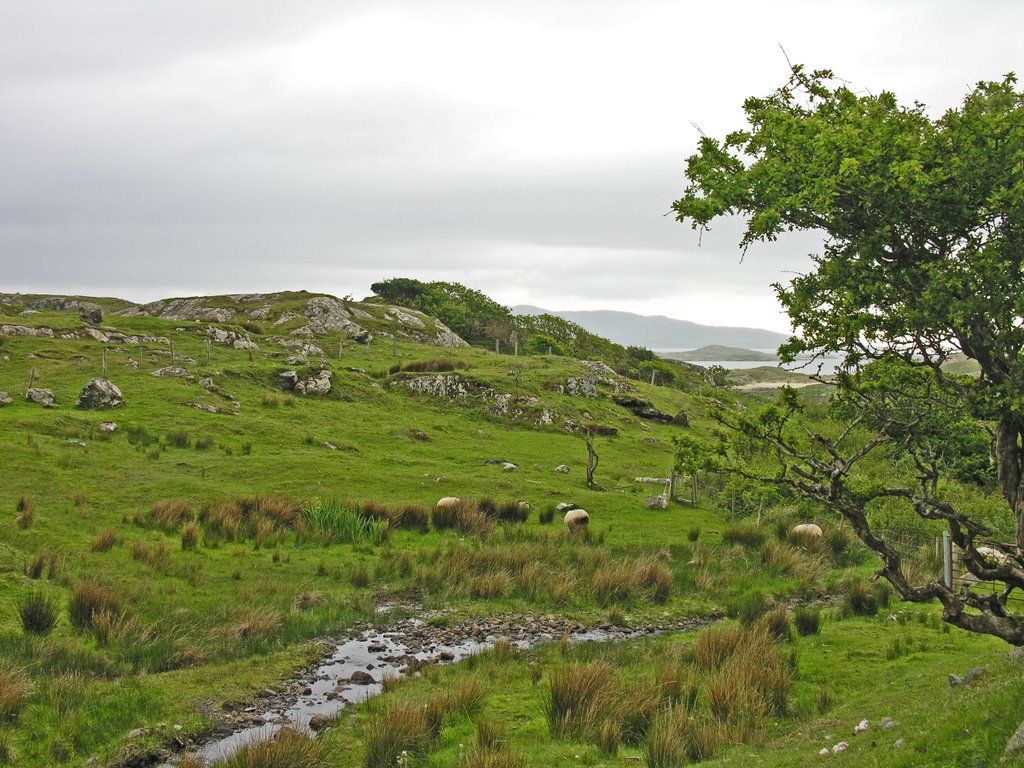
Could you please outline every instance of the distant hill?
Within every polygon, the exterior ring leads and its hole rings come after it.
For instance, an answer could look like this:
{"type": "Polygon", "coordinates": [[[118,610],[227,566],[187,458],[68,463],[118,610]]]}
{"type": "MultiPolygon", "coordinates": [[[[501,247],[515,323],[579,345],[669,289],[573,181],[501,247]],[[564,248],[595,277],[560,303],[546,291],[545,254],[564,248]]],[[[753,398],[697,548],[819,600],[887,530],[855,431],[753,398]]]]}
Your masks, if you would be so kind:
{"type": "Polygon", "coordinates": [[[591,332],[625,346],[641,346],[654,350],[665,349],[686,350],[713,345],[749,349],[775,348],[787,339],[789,335],[763,329],[739,327],[711,326],[660,316],[647,316],[626,312],[606,310],[582,311],[560,311],[548,310],[529,305],[519,305],[512,308],[514,314],[550,314],[576,323],[591,332]]]}
{"type": "Polygon", "coordinates": [[[773,362],[778,359],[774,355],[749,349],[717,345],[708,345],[697,349],[682,352],[666,354],[666,357],[686,361],[758,361],[773,362]]]}

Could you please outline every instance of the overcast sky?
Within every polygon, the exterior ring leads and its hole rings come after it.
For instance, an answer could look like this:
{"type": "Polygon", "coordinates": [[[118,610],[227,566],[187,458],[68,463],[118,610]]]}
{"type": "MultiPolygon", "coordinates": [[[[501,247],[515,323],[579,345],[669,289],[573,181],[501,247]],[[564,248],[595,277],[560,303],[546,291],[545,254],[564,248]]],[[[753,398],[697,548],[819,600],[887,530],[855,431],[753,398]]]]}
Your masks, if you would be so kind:
{"type": "Polygon", "coordinates": [[[788,72],[780,44],[793,61],[833,69],[856,90],[893,90],[903,102],[923,101],[934,115],[958,103],[975,82],[1019,70],[1024,6],[1020,1],[732,2],[409,0],[370,3],[257,0],[0,0],[0,291],[92,294],[142,301],[171,296],[298,289],[364,297],[377,279],[398,276],[460,281],[506,304],[530,303],[553,309],[618,309],[719,324],[790,330],[768,285],[804,269],[815,241],[806,236],[752,249],[740,263],[740,222],[721,224],[703,238],[665,214],[684,188],[683,165],[702,131],[716,136],[741,126],[743,99],[781,86],[788,72]]]}

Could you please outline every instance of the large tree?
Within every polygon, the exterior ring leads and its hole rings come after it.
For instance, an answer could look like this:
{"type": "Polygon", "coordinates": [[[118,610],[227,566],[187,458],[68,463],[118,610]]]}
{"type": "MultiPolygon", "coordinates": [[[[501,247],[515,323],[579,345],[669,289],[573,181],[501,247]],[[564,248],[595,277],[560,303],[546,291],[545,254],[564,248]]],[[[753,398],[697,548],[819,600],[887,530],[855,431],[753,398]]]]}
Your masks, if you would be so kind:
{"type": "Polygon", "coordinates": [[[762,478],[788,487],[843,514],[860,538],[883,558],[881,572],[906,601],[940,600],[946,622],[1024,645],[1024,617],[1006,601],[1012,590],[1024,590],[1024,189],[1024,100],[1013,75],[973,87],[960,106],[932,119],[922,104],[901,105],[892,93],[854,93],[826,71],[809,72],[795,65],[787,82],[768,96],[745,101],[746,127],[720,140],[705,136],[687,164],[688,186],[674,207],[679,219],[703,230],[718,216],[746,216],[742,248],[796,229],[821,232],[824,243],[808,272],[775,289],[792,322],[795,336],[781,350],[790,360],[800,352],[841,353],[846,363],[838,379],[837,416],[846,416],[845,426],[816,433],[794,428],[798,402],[790,396],[764,414],[726,416],[734,427],[772,447],[778,464],[762,478]],[[950,588],[941,580],[916,585],[907,580],[899,552],[871,526],[870,507],[882,500],[902,500],[924,519],[943,521],[963,555],[964,566],[977,579],[1000,587],[992,593],[950,588]],[[980,427],[990,430],[1001,510],[995,518],[962,508],[947,492],[946,472],[963,470],[980,427]],[[976,377],[949,376],[944,364],[957,352],[977,363],[976,377]],[[870,478],[856,473],[867,463],[874,463],[870,478]],[[878,477],[881,457],[892,469],[878,477]]]}

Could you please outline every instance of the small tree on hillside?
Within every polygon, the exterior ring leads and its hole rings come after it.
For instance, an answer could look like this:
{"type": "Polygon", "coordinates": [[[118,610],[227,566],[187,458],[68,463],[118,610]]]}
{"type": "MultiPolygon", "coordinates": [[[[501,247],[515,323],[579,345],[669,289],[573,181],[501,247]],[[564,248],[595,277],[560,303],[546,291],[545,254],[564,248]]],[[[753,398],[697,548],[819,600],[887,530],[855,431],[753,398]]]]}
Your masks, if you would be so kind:
{"type": "Polygon", "coordinates": [[[893,94],[859,95],[835,83],[831,71],[808,72],[796,65],[787,83],[769,95],[744,102],[748,126],[719,140],[705,136],[687,165],[688,187],[674,206],[680,220],[702,229],[718,216],[738,214],[748,217],[742,247],[792,229],[821,231],[826,239],[809,272],[775,288],[798,334],[780,349],[786,361],[805,351],[844,355],[830,423],[806,423],[794,392],[785,392],[780,403],[759,413],[720,412],[720,418],[745,440],[754,439],[763,449],[758,470],[737,460],[736,444],[719,452],[725,466],[791,489],[843,515],[863,542],[880,555],[884,575],[905,601],[941,601],[945,622],[1024,645],[1024,616],[1007,602],[1012,591],[1024,589],[1024,101],[1012,74],[1001,81],[978,83],[959,107],[931,120],[922,105],[900,106],[893,94]],[[941,579],[920,585],[907,581],[900,554],[872,524],[873,509],[882,504],[906,504],[923,519],[942,522],[963,554],[964,567],[978,580],[998,587],[991,593],[949,588],[941,579]],[[986,428],[991,434],[1001,508],[963,504],[951,490],[948,477],[976,471],[986,428]],[[977,362],[977,377],[951,376],[943,366],[955,352],[977,362]]]}

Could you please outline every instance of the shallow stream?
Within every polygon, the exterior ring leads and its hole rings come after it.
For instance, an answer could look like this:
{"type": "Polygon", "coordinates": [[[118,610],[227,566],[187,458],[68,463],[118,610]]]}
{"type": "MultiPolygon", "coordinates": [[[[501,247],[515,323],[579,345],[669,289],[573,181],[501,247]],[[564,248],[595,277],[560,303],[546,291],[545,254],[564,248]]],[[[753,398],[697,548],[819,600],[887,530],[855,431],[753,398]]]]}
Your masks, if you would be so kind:
{"type": "Polygon", "coordinates": [[[603,642],[616,641],[663,632],[692,629],[714,622],[715,616],[636,627],[598,626],[589,628],[569,620],[549,615],[529,616],[468,620],[450,628],[416,618],[405,619],[387,628],[366,628],[359,635],[332,641],[331,649],[317,664],[303,672],[281,692],[269,691],[252,705],[228,713],[229,722],[197,751],[209,761],[226,758],[250,742],[266,739],[285,726],[316,732],[348,705],[361,702],[380,693],[384,677],[397,677],[416,672],[426,665],[454,663],[490,647],[499,639],[506,639],[523,649],[564,638],[573,643],[592,641],[603,642]]]}

